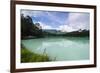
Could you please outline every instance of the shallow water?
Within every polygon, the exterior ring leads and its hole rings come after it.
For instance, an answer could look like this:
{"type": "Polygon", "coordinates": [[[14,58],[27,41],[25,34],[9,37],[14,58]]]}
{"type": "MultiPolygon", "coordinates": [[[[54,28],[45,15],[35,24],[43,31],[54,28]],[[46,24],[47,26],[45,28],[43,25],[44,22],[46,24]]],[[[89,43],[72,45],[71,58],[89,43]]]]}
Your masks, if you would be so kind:
{"type": "Polygon", "coordinates": [[[34,39],[22,40],[22,41],[21,43],[29,50],[40,54],[44,52],[44,50],[45,50],[49,57],[52,59],[56,58],[56,61],[60,61],[73,60],[88,60],[89,58],[89,38],[87,37],[49,37],[47,38],[42,38],[34,39]]]}

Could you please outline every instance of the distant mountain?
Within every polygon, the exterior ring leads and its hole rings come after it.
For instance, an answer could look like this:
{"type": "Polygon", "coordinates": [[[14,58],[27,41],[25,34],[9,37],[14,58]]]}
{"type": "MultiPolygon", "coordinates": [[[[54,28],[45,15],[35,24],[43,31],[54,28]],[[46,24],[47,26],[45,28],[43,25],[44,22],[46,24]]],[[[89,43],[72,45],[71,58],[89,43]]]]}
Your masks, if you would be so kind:
{"type": "Polygon", "coordinates": [[[59,31],[52,29],[42,29],[42,31],[51,33],[55,33],[59,31]]]}
{"type": "Polygon", "coordinates": [[[83,36],[89,36],[89,30],[87,30],[83,29],[85,30],[80,30],[71,32],[64,34],[67,36],[80,36],[78,37],[83,36]]]}
{"type": "Polygon", "coordinates": [[[41,31],[53,34],[65,34],[67,32],[61,32],[60,30],[48,29],[44,29],[41,31]]]}
{"type": "Polygon", "coordinates": [[[86,29],[82,30],[80,28],[80,30],[69,32],[61,32],[60,30],[56,30],[52,29],[54,30],[48,29],[44,29],[42,30],[45,34],[52,35],[65,36],[89,36],[89,30],[84,30],[86,29]]]}

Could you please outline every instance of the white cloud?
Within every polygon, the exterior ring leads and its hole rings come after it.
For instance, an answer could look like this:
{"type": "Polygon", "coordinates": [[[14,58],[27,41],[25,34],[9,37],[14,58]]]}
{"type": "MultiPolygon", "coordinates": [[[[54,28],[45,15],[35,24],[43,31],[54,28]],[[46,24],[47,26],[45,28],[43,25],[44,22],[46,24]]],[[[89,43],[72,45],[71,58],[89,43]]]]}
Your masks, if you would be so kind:
{"type": "Polygon", "coordinates": [[[70,26],[76,29],[89,29],[89,23],[90,25],[89,21],[90,23],[89,18],[89,14],[87,13],[69,13],[69,15],[67,23],[69,23],[70,26]]]}
{"type": "Polygon", "coordinates": [[[75,29],[67,25],[63,25],[59,26],[58,30],[61,30],[63,32],[67,32],[76,31],[78,29],[75,29]]]}
{"type": "Polygon", "coordinates": [[[41,22],[37,22],[41,25],[42,29],[54,29],[52,27],[41,22]]]}
{"type": "Polygon", "coordinates": [[[89,21],[90,23],[89,18],[89,14],[87,13],[69,13],[69,16],[67,20],[66,21],[65,25],[63,25],[59,26],[58,30],[59,29],[63,31],[68,32],[75,31],[81,29],[89,29],[89,23],[90,25],[89,21]]]}
{"type": "MultiPolygon", "coordinates": [[[[40,22],[39,22],[42,27],[42,29],[55,29],[60,30],[64,32],[68,32],[75,31],[81,29],[89,29],[89,14],[85,13],[69,13],[69,16],[67,20],[66,18],[66,23],[62,25],[61,24],[58,28],[54,28],[50,26],[45,24],[46,23],[40,22]]],[[[49,14],[48,16],[49,16],[53,19],[57,18],[49,14]]]]}
{"type": "MultiPolygon", "coordinates": [[[[89,25],[90,24],[89,21],[90,23],[89,19],[90,21],[89,14],[87,13],[80,13],[76,12],[78,13],[73,12],[69,13],[68,19],[67,16],[65,20],[67,20],[65,22],[60,19],[60,18],[48,12],[47,13],[46,11],[44,15],[44,12],[39,11],[33,11],[29,10],[31,11],[27,10],[29,11],[25,10],[21,10],[23,11],[20,13],[23,13],[26,17],[27,15],[36,17],[41,16],[45,16],[46,15],[47,18],[48,16],[51,21],[54,21],[61,24],[63,25],[61,25],[57,28],[53,28],[53,27],[45,23],[41,22],[39,22],[42,27],[42,29],[55,29],[64,31],[69,32],[74,31],[80,29],[89,29],[90,28],[89,25]],[[63,24],[62,23],[63,21],[63,24]]],[[[56,24],[52,22],[51,22],[51,24],[56,24]]]]}

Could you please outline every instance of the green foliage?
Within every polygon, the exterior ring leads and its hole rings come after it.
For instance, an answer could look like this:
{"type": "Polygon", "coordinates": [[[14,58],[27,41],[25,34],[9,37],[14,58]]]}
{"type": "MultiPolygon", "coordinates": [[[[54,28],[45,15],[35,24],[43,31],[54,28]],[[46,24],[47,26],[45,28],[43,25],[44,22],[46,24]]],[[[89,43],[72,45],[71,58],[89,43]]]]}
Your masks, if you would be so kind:
{"type": "Polygon", "coordinates": [[[80,32],[76,31],[64,34],[63,36],[68,36],[81,37],[85,37],[89,36],[89,31],[85,30],[84,30],[80,32]]]}
{"type": "Polygon", "coordinates": [[[32,34],[32,27],[33,23],[31,17],[29,16],[24,17],[24,15],[21,15],[21,35],[23,36],[27,36],[31,34],[32,34]]]}
{"type": "Polygon", "coordinates": [[[31,17],[29,16],[24,16],[22,13],[21,18],[21,38],[23,39],[25,37],[30,36],[41,37],[42,35],[42,31],[41,27],[39,23],[35,23],[34,25],[34,22],[33,22],[31,17]]]}
{"type": "Polygon", "coordinates": [[[26,62],[42,62],[51,61],[51,59],[49,57],[46,53],[40,54],[34,53],[30,51],[23,47],[21,49],[21,62],[25,63],[26,62]]]}

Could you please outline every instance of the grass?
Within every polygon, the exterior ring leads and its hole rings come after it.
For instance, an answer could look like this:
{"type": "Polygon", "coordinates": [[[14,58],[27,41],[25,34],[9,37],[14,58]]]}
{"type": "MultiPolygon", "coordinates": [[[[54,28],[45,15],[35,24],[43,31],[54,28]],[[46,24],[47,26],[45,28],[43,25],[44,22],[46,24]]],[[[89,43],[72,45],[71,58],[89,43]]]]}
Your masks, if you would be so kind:
{"type": "Polygon", "coordinates": [[[31,62],[41,62],[52,61],[46,53],[44,49],[44,51],[43,54],[38,54],[30,51],[24,47],[21,47],[21,61],[22,63],[31,62]]]}

